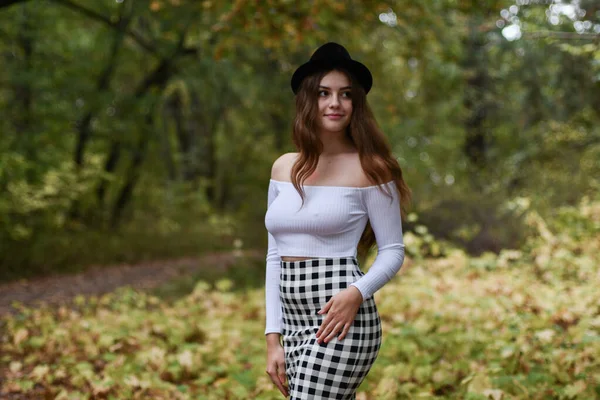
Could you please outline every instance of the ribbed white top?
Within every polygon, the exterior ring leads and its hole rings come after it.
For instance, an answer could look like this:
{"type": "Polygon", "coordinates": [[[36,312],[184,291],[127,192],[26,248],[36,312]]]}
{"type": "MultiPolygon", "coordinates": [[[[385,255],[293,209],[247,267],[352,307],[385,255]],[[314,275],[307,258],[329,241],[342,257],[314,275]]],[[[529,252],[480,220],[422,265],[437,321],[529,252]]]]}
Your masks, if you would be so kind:
{"type": "Polygon", "coordinates": [[[291,182],[278,181],[271,178],[268,191],[268,207],[265,216],[265,226],[268,232],[268,250],[266,258],[266,276],[265,289],[266,311],[266,325],[265,334],[274,332],[282,333],[282,318],[279,291],[281,256],[312,257],[319,258],[356,256],[358,243],[366,225],[369,220],[375,235],[378,249],[378,255],[367,273],[351,285],[356,286],[361,293],[364,301],[368,299],[398,272],[404,261],[404,248],[399,195],[393,180],[380,187],[310,186],[304,184],[305,198],[303,207],[301,198],[291,182]]]}

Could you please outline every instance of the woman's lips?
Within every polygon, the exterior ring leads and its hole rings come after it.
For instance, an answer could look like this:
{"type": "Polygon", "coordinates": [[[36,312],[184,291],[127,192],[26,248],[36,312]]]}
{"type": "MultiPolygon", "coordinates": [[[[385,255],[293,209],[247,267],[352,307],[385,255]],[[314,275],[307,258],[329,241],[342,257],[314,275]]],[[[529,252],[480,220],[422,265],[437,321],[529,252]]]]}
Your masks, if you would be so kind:
{"type": "Polygon", "coordinates": [[[324,116],[330,119],[337,120],[342,118],[344,116],[340,114],[329,114],[331,115],[326,115],[324,116]]]}

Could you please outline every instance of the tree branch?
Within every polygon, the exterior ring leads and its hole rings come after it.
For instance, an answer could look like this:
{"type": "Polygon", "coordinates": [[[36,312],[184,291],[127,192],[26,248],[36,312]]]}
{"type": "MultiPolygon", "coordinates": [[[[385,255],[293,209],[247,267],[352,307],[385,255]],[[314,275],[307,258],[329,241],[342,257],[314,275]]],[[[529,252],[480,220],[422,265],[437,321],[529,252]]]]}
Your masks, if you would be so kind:
{"type": "Polygon", "coordinates": [[[0,0],[0,9],[3,8],[8,7],[14,4],[27,2],[29,0],[0,0]]]}
{"type": "MultiPolygon", "coordinates": [[[[170,55],[163,58],[151,72],[145,77],[141,81],[134,93],[133,98],[137,100],[143,96],[153,87],[163,88],[174,73],[176,68],[173,65],[176,60],[182,53],[186,34],[191,23],[191,19],[186,25],[181,34],[176,47],[170,55]]],[[[122,141],[115,140],[111,143],[111,147],[103,170],[110,175],[115,169],[121,154],[122,141]]],[[[108,182],[107,178],[102,178],[96,190],[97,197],[99,205],[103,206],[107,190],[108,182]]],[[[119,216],[113,213],[111,225],[116,226],[119,216]]],[[[133,189],[135,182],[128,188],[129,182],[123,190],[129,191],[133,189]]],[[[120,195],[118,202],[127,201],[129,196],[127,193],[122,201],[120,195]]],[[[119,210],[124,205],[120,205],[113,210],[119,210]]]]}
{"type": "MultiPolygon", "coordinates": [[[[121,28],[119,23],[114,23],[107,17],[83,6],[77,4],[69,0],[50,0],[63,6],[104,24],[114,29],[120,30],[121,28]]],[[[142,48],[150,53],[160,57],[160,55],[156,47],[138,33],[130,30],[127,30],[122,32],[130,37],[142,48]]],[[[198,54],[199,49],[194,47],[185,47],[180,49],[180,54],[185,56],[196,55],[198,54]]],[[[28,2],[30,0],[0,0],[0,9],[15,4],[28,2]]]]}
{"type": "Polygon", "coordinates": [[[142,36],[135,32],[123,27],[121,23],[117,22],[113,22],[107,17],[94,11],[80,5],[76,4],[69,0],[50,0],[56,3],[62,5],[86,16],[102,23],[114,29],[121,31],[125,34],[130,37],[141,47],[152,54],[159,55],[157,49],[151,44],[146,41],[142,36]]]}
{"type": "Polygon", "coordinates": [[[533,31],[529,32],[525,31],[523,34],[523,39],[535,39],[551,37],[562,39],[573,40],[600,40],[600,34],[590,33],[583,33],[556,31],[533,31]]]}
{"type": "MultiPolygon", "coordinates": [[[[132,162],[129,169],[126,174],[127,178],[125,183],[120,190],[111,212],[110,225],[112,229],[116,229],[119,223],[121,216],[123,210],[131,198],[137,184],[139,176],[139,168],[145,158],[149,140],[145,135],[141,135],[133,155],[132,162]]],[[[181,33],[176,47],[171,55],[163,59],[155,69],[155,70],[146,77],[135,92],[135,98],[140,98],[152,87],[156,87],[163,90],[171,76],[175,73],[176,67],[173,65],[177,57],[181,55],[184,48],[184,44],[188,29],[191,25],[192,19],[190,18],[181,33]]],[[[145,117],[149,129],[153,129],[153,121],[154,115],[151,109],[145,117]]],[[[112,150],[119,152],[120,142],[114,142],[111,151],[112,156],[112,150]]],[[[101,194],[103,198],[105,191],[105,185],[101,187],[103,191],[101,194]]],[[[116,161],[119,158],[117,154],[116,161]]],[[[107,182],[103,181],[103,185],[107,182]]]]}
{"type": "MultiPolygon", "coordinates": [[[[107,64],[97,80],[96,88],[98,93],[103,93],[109,88],[111,79],[116,67],[118,54],[123,42],[124,35],[133,16],[132,7],[126,7],[126,5],[121,5],[119,19],[116,25],[118,27],[114,38],[107,64]]],[[[91,108],[77,123],[78,136],[74,160],[76,166],[79,170],[83,166],[85,149],[87,143],[91,136],[91,125],[92,115],[96,110],[91,108]]]]}

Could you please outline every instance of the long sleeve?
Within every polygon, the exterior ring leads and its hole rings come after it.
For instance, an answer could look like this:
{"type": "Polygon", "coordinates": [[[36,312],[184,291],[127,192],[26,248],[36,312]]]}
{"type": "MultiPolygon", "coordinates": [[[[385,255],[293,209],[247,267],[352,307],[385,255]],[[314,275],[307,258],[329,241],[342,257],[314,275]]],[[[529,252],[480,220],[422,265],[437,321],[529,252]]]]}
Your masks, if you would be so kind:
{"type": "Polygon", "coordinates": [[[395,276],[402,266],[404,259],[404,248],[399,196],[394,181],[387,184],[393,195],[392,199],[387,195],[381,192],[377,187],[363,192],[363,201],[367,211],[370,223],[375,235],[378,251],[376,258],[367,273],[351,285],[357,287],[365,301],[395,276]]]}
{"type": "MultiPolygon", "coordinates": [[[[265,335],[272,332],[282,333],[282,317],[281,304],[279,292],[280,275],[281,265],[281,259],[279,255],[274,237],[268,232],[268,249],[266,259],[265,297],[266,311],[266,324],[265,335]]],[[[276,184],[271,180],[268,191],[268,208],[278,195],[276,184]]]]}

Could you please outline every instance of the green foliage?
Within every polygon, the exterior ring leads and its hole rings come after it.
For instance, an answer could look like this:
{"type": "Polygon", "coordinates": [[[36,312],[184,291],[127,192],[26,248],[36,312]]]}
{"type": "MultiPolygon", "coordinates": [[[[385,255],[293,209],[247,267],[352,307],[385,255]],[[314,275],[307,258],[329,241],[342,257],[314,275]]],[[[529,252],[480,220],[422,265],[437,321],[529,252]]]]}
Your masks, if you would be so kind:
{"type": "Polygon", "coordinates": [[[54,229],[59,230],[65,227],[67,212],[72,201],[88,190],[91,183],[101,172],[98,158],[95,163],[90,162],[87,167],[78,174],[74,170],[73,165],[66,161],[55,167],[44,169],[17,153],[8,153],[0,166],[0,176],[8,181],[6,191],[0,200],[0,237],[9,240],[19,241],[30,239],[37,229],[54,229]],[[35,181],[27,178],[32,175],[36,175],[35,181]]]}
{"type": "Polygon", "coordinates": [[[415,196],[414,212],[428,232],[422,235],[410,221],[407,225],[419,251],[442,256],[441,239],[460,245],[473,254],[519,247],[529,235],[520,211],[510,207],[524,199],[544,217],[552,216],[556,207],[577,204],[583,196],[598,190],[599,48],[593,29],[600,24],[594,2],[572,3],[579,12],[574,20],[561,14],[557,24],[548,19],[553,10],[546,2],[482,1],[478,2],[368,1],[203,1],[155,0],[147,2],[48,1],[40,3],[19,0],[0,6],[0,186],[0,277],[5,279],[100,261],[88,251],[71,252],[70,248],[104,248],[102,262],[191,254],[204,233],[221,226],[213,221],[226,221],[225,242],[241,237],[252,246],[260,244],[255,231],[263,225],[266,185],[273,160],[281,153],[294,150],[290,138],[294,101],[288,82],[293,71],[321,43],[337,40],[371,68],[375,82],[368,99],[415,196]],[[523,33],[521,40],[505,40],[502,25],[517,24],[523,33]],[[172,249],[155,245],[164,239],[172,249]],[[588,24],[585,35],[575,29],[588,24]]]}
{"type": "MultiPolygon", "coordinates": [[[[378,360],[358,392],[361,399],[431,398],[466,399],[590,399],[599,395],[600,316],[597,311],[600,303],[598,264],[600,260],[600,202],[586,199],[578,207],[563,207],[555,220],[547,222],[531,210],[525,218],[534,232],[523,249],[471,258],[462,250],[447,248],[444,258],[408,258],[400,274],[375,295],[383,325],[384,339],[378,360]]],[[[186,295],[171,302],[126,287],[103,297],[77,298],[71,307],[33,309],[17,305],[18,314],[2,318],[3,332],[0,342],[0,373],[6,378],[0,395],[49,396],[53,398],[119,398],[150,397],[160,399],[276,399],[281,397],[265,373],[264,290],[237,285],[225,277],[210,284],[201,279],[188,288],[186,295]]],[[[254,268],[241,261],[236,268],[254,268]]]]}

